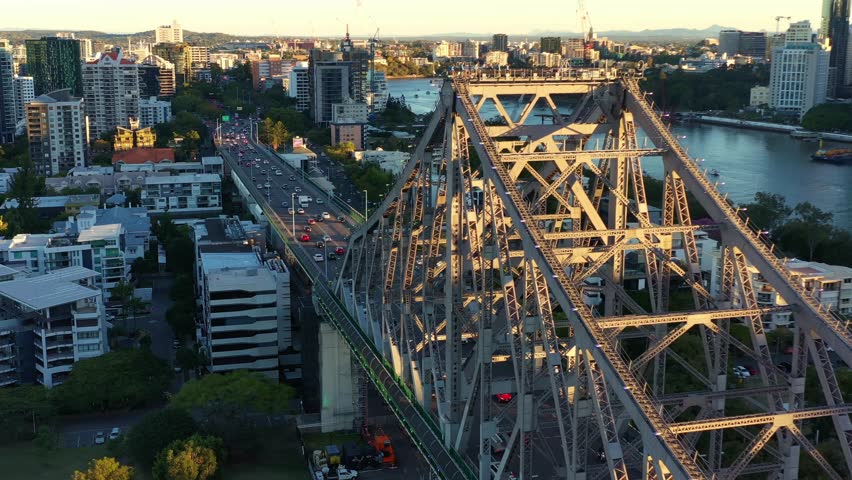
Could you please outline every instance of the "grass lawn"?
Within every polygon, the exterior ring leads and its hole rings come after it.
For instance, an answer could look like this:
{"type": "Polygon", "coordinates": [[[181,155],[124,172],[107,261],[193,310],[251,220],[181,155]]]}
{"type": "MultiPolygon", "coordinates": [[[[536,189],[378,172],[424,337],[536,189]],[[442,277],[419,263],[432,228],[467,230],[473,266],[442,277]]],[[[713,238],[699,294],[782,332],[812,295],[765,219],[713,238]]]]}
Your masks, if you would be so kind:
{"type": "Polygon", "coordinates": [[[336,445],[342,450],[343,446],[348,443],[362,444],[361,437],[358,433],[350,432],[331,432],[327,433],[305,434],[303,437],[306,448],[311,451],[323,449],[326,445],[336,445]]]}
{"type": "Polygon", "coordinates": [[[222,478],[226,480],[251,480],[292,479],[297,480],[309,478],[301,453],[301,449],[294,426],[288,426],[284,428],[272,428],[259,431],[260,443],[263,447],[252,462],[244,464],[233,464],[227,465],[223,472],[222,478]]]}
{"type": "Polygon", "coordinates": [[[0,477],[11,479],[44,480],[69,480],[75,470],[84,470],[91,459],[110,455],[104,446],[79,448],[61,448],[46,454],[41,453],[31,442],[25,442],[0,446],[0,477]]]}

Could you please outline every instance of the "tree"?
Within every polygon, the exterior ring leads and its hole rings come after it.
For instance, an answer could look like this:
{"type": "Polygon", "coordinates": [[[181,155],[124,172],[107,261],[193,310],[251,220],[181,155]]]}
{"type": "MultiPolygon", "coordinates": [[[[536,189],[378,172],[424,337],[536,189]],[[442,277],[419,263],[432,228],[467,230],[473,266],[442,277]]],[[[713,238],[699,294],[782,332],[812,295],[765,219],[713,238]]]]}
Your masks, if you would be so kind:
{"type": "Polygon", "coordinates": [[[134,476],[134,469],[129,466],[122,465],[114,458],[108,457],[98,459],[94,459],[90,461],[88,470],[84,472],[79,471],[75,471],[71,480],[131,480],[134,476]]]}
{"type": "Polygon", "coordinates": [[[224,449],[221,439],[210,436],[201,436],[197,434],[187,439],[175,441],[158,454],[155,460],[152,471],[155,480],[205,480],[213,477],[224,460],[224,449]]]}
{"type": "Polygon", "coordinates": [[[268,135],[269,137],[269,144],[277,151],[279,146],[287,140],[288,133],[284,125],[281,121],[277,121],[272,127],[268,135]]]}
{"type": "Polygon", "coordinates": [[[140,407],[161,399],[173,377],[170,367],[162,360],[145,350],[117,350],[98,357],[81,360],[74,364],[68,380],[54,389],[59,407],[65,412],[85,412],[140,407]]]}
{"type": "Polygon", "coordinates": [[[273,382],[256,372],[238,371],[226,374],[211,374],[185,384],[181,390],[172,400],[172,406],[191,409],[199,413],[204,432],[209,435],[214,435],[222,439],[232,458],[247,459],[253,456],[259,446],[257,432],[257,413],[274,414],[289,411],[289,401],[294,397],[294,391],[291,387],[273,382]]]}
{"type": "Polygon", "coordinates": [[[187,371],[191,371],[206,363],[206,358],[198,345],[193,348],[181,347],[176,351],[175,358],[176,364],[184,370],[187,371]]]}
{"type": "Polygon", "coordinates": [[[20,167],[10,184],[7,198],[17,201],[17,208],[7,210],[4,220],[8,223],[7,234],[11,236],[21,233],[42,233],[46,226],[39,216],[37,208],[37,197],[43,194],[45,190],[44,183],[44,178],[37,175],[31,162],[27,162],[20,167]]]}
{"type": "Polygon", "coordinates": [[[51,428],[43,424],[38,430],[37,434],[33,441],[36,447],[40,452],[44,456],[56,449],[59,445],[59,437],[51,428]]]}
{"type": "Polygon", "coordinates": [[[341,162],[346,162],[351,161],[351,155],[355,150],[355,145],[351,142],[343,142],[333,146],[329,146],[325,147],[326,154],[332,159],[341,162]]]}
{"type": "Polygon", "coordinates": [[[265,117],[260,128],[260,140],[265,143],[269,143],[272,130],[274,125],[274,121],[269,117],[265,117]]]}
{"type": "Polygon", "coordinates": [[[14,387],[0,389],[0,442],[21,440],[25,438],[32,439],[36,433],[36,425],[49,420],[56,414],[50,390],[40,385],[23,385],[14,387]]]}
{"type": "Polygon", "coordinates": [[[122,316],[126,318],[127,312],[127,304],[134,293],[134,286],[122,280],[116,284],[117,285],[110,290],[112,299],[121,304],[122,308],[122,316]]]}
{"type": "Polygon", "coordinates": [[[191,336],[195,330],[195,305],[194,300],[190,301],[183,301],[177,302],[168,309],[166,313],[166,319],[177,338],[185,338],[191,336]]]}
{"type": "Polygon", "coordinates": [[[796,255],[806,257],[809,261],[813,261],[815,252],[820,244],[828,240],[831,235],[833,228],[832,224],[833,214],[829,212],[824,212],[809,202],[804,202],[797,205],[793,210],[793,218],[779,229],[776,236],[783,249],[796,255]]]}
{"type": "Polygon", "coordinates": [[[147,414],[128,434],[127,443],[129,451],[133,458],[142,465],[147,466],[152,465],[157,454],[174,441],[187,438],[197,432],[198,426],[187,410],[179,408],[168,408],[147,414]]]}
{"type": "Polygon", "coordinates": [[[785,222],[792,212],[791,208],[787,206],[785,196],[766,192],[757,192],[754,196],[754,201],[740,206],[747,209],[747,215],[752,223],[761,229],[773,230],[785,222]]]}

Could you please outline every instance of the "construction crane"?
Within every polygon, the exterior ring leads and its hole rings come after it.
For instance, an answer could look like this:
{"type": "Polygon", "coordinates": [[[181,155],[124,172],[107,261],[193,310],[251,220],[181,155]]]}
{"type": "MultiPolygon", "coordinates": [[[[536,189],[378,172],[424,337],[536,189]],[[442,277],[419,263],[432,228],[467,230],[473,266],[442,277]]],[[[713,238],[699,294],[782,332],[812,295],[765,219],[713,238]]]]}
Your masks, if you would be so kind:
{"type": "Polygon", "coordinates": [[[777,16],[775,17],[776,23],[776,34],[778,34],[780,30],[780,21],[783,20],[787,20],[787,21],[791,20],[791,16],[777,16]]]}
{"type": "Polygon", "coordinates": [[[592,42],[592,27],[589,14],[587,9],[585,0],[577,0],[577,12],[578,18],[580,22],[581,32],[583,36],[585,42],[592,42]]]}

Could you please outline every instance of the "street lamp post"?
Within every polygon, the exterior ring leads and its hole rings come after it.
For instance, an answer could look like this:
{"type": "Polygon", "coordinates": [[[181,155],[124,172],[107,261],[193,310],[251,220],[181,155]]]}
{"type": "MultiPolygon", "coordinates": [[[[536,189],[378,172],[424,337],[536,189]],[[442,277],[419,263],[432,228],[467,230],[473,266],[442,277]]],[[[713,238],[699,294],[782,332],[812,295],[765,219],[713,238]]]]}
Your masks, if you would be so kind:
{"type": "Polygon", "coordinates": [[[325,275],[327,281],[328,279],[328,259],[327,246],[327,242],[323,241],[324,255],[323,259],[325,270],[325,275]]]}
{"type": "Polygon", "coordinates": [[[362,191],[365,193],[365,215],[364,213],[365,219],[365,223],[368,217],[368,193],[366,189],[362,191]]]}

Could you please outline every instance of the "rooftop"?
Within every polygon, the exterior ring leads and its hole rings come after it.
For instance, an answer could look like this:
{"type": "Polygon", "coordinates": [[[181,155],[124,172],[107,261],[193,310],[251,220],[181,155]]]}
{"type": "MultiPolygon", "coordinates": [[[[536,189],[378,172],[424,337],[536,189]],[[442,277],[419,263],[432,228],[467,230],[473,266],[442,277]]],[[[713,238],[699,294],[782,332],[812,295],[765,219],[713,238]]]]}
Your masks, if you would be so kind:
{"type": "Polygon", "coordinates": [[[66,281],[62,277],[51,274],[41,275],[43,276],[0,282],[0,295],[34,310],[40,310],[100,296],[100,290],[89,288],[70,281],[66,281]]]}
{"type": "Polygon", "coordinates": [[[210,290],[214,291],[231,290],[241,288],[250,288],[252,284],[256,285],[260,282],[274,284],[275,279],[269,269],[262,265],[256,265],[254,266],[215,271],[208,273],[207,279],[210,290]]]}
{"type": "Polygon", "coordinates": [[[183,174],[170,176],[156,177],[147,177],[145,181],[146,185],[161,184],[186,183],[205,182],[221,182],[221,177],[217,174],[205,174],[192,173],[188,174],[183,174]]]}
{"type": "Polygon", "coordinates": [[[196,241],[202,243],[235,243],[244,241],[247,237],[241,221],[237,218],[219,218],[209,218],[195,224],[193,227],[196,233],[196,241]]]}
{"type": "MultiPolygon", "coordinates": [[[[70,198],[69,196],[47,196],[43,197],[35,197],[36,202],[35,204],[36,208],[64,208],[70,198]]],[[[0,207],[0,209],[18,208],[18,200],[9,198],[0,207]]]]}
{"type": "Polygon", "coordinates": [[[119,163],[129,164],[159,163],[162,162],[174,162],[175,158],[174,151],[169,148],[135,148],[133,149],[114,153],[112,160],[113,165],[119,163]]]}
{"type": "Polygon", "coordinates": [[[852,278],[852,269],[844,266],[832,265],[816,262],[811,262],[799,260],[792,260],[787,262],[787,266],[795,276],[796,275],[807,278],[820,278],[824,280],[840,280],[852,278]]]}
{"type": "Polygon", "coordinates": [[[223,271],[236,270],[262,266],[256,253],[252,252],[242,252],[214,253],[209,252],[205,253],[201,253],[201,260],[205,274],[218,271],[223,271]]]}
{"type": "Polygon", "coordinates": [[[55,91],[40,95],[33,100],[33,103],[48,103],[71,102],[77,103],[82,101],[81,97],[72,96],[69,89],[61,89],[55,91]]]}
{"type": "Polygon", "coordinates": [[[108,224],[106,225],[96,225],[88,229],[84,230],[79,234],[78,241],[82,243],[106,239],[109,238],[114,238],[122,233],[122,224],[108,224]]]}
{"type": "Polygon", "coordinates": [[[78,282],[78,281],[89,278],[94,278],[100,276],[99,272],[80,266],[72,266],[51,271],[44,275],[39,277],[32,277],[31,279],[35,280],[44,277],[48,277],[53,280],[60,281],[78,282]]]}

